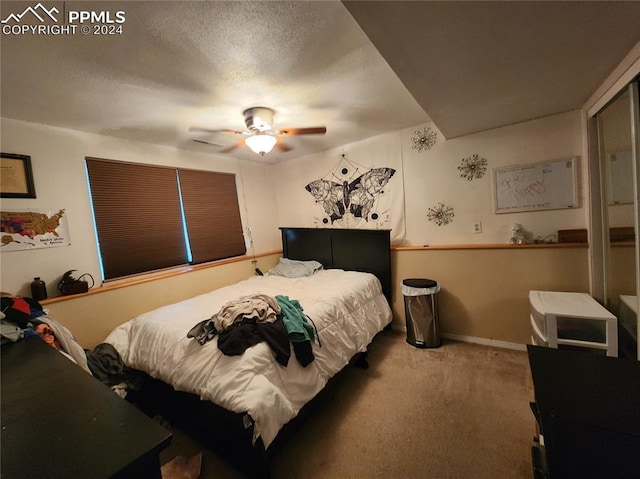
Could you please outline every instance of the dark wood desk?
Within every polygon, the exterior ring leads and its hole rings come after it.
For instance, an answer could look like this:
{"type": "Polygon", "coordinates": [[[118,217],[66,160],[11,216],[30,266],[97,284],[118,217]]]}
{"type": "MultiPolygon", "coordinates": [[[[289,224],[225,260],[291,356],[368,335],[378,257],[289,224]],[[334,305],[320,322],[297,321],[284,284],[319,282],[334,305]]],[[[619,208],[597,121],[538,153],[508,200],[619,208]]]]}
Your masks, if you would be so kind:
{"type": "Polygon", "coordinates": [[[563,478],[640,478],[640,361],[600,356],[581,351],[561,350],[528,345],[528,352],[534,387],[540,429],[544,438],[548,475],[550,479],[563,478]]]}
{"type": "Polygon", "coordinates": [[[34,477],[63,478],[161,478],[159,454],[171,441],[171,433],[162,427],[37,337],[31,337],[13,344],[3,345],[1,349],[1,442],[2,454],[0,470],[3,479],[34,477]]]}

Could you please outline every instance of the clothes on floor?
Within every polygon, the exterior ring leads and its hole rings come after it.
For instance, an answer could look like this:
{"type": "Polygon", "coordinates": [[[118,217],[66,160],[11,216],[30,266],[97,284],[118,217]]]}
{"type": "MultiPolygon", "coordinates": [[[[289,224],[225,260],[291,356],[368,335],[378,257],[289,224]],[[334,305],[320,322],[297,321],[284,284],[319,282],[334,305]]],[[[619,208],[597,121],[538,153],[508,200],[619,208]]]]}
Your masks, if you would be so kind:
{"type": "Polygon", "coordinates": [[[23,329],[14,324],[10,322],[5,320],[3,316],[0,320],[0,334],[3,339],[3,345],[5,338],[9,342],[16,342],[24,337],[23,329]]]}
{"type": "Polygon", "coordinates": [[[0,308],[5,317],[6,320],[11,322],[23,329],[31,327],[31,321],[45,314],[45,312],[39,302],[29,297],[0,296],[0,308]]]}
{"type": "Polygon", "coordinates": [[[46,315],[45,311],[37,300],[27,297],[1,296],[2,317],[2,338],[16,341],[23,338],[37,334],[48,344],[58,350],[88,373],[91,374],[87,364],[86,354],[69,329],[46,315]],[[5,330],[8,335],[12,328],[14,332],[12,336],[5,336],[5,330]],[[17,334],[16,327],[22,332],[17,334]]]}
{"type": "Polygon", "coordinates": [[[86,352],[87,362],[89,368],[94,376],[102,382],[110,386],[124,382],[128,373],[127,369],[119,353],[111,344],[105,343],[101,343],[91,350],[86,352]]]}
{"type": "Polygon", "coordinates": [[[46,323],[42,323],[35,326],[35,330],[41,337],[43,341],[55,349],[60,349],[61,346],[58,340],[57,340],[53,331],[46,323]]]}
{"type": "Polygon", "coordinates": [[[86,372],[92,374],[87,364],[87,359],[85,351],[80,345],[75,337],[68,328],[57,321],[48,316],[39,316],[36,321],[46,324],[53,333],[60,348],[62,350],[72,357],[74,362],[86,372]]]}

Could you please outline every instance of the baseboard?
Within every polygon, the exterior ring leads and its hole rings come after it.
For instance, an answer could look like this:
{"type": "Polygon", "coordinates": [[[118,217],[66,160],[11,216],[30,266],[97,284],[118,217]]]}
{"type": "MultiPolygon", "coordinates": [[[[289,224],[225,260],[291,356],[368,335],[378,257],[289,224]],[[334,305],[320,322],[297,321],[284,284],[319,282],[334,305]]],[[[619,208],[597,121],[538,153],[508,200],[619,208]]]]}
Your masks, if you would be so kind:
{"type": "Polygon", "coordinates": [[[460,341],[479,344],[496,347],[515,350],[526,351],[526,344],[522,344],[505,341],[462,335],[451,334],[447,333],[443,333],[441,336],[444,338],[460,341]]]}
{"type": "MultiPolygon", "coordinates": [[[[513,350],[526,351],[526,344],[522,344],[499,340],[455,334],[446,333],[442,333],[440,337],[447,339],[464,342],[472,343],[513,350]]],[[[406,328],[404,325],[392,324],[392,330],[406,332],[406,328]]]]}

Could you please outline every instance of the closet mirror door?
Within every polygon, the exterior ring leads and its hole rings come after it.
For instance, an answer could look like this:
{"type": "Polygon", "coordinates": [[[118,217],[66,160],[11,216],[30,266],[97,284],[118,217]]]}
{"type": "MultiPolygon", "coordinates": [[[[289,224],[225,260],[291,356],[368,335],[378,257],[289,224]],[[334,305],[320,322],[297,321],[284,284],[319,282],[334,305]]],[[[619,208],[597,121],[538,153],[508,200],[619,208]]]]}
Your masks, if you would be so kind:
{"type": "MultiPolygon", "coordinates": [[[[636,237],[637,226],[635,172],[635,130],[633,126],[632,88],[626,88],[617,98],[598,114],[602,179],[603,222],[605,245],[604,271],[605,275],[605,306],[620,318],[621,309],[626,308],[629,304],[637,309],[637,287],[638,275],[636,237]]],[[[637,338],[637,324],[629,325],[633,330],[632,336],[637,338]]],[[[627,352],[635,357],[638,353],[631,347],[627,352]]],[[[625,339],[621,337],[621,346],[625,339]]]]}

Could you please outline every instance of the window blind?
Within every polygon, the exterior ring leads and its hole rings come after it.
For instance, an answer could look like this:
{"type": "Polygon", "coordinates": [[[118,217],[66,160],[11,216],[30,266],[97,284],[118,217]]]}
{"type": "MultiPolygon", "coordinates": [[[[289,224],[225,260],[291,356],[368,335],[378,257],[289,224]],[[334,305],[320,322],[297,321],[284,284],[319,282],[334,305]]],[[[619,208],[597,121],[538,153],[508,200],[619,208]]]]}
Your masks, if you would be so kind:
{"type": "Polygon", "coordinates": [[[86,157],[86,162],[100,251],[105,279],[110,279],[179,265],[187,263],[187,257],[176,172],[175,168],[130,163],[86,157]]]}
{"type": "Polygon", "coordinates": [[[199,263],[246,254],[246,247],[243,234],[236,185],[236,178],[234,174],[184,169],[179,169],[178,172],[186,225],[192,257],[192,263],[199,263]]]}

